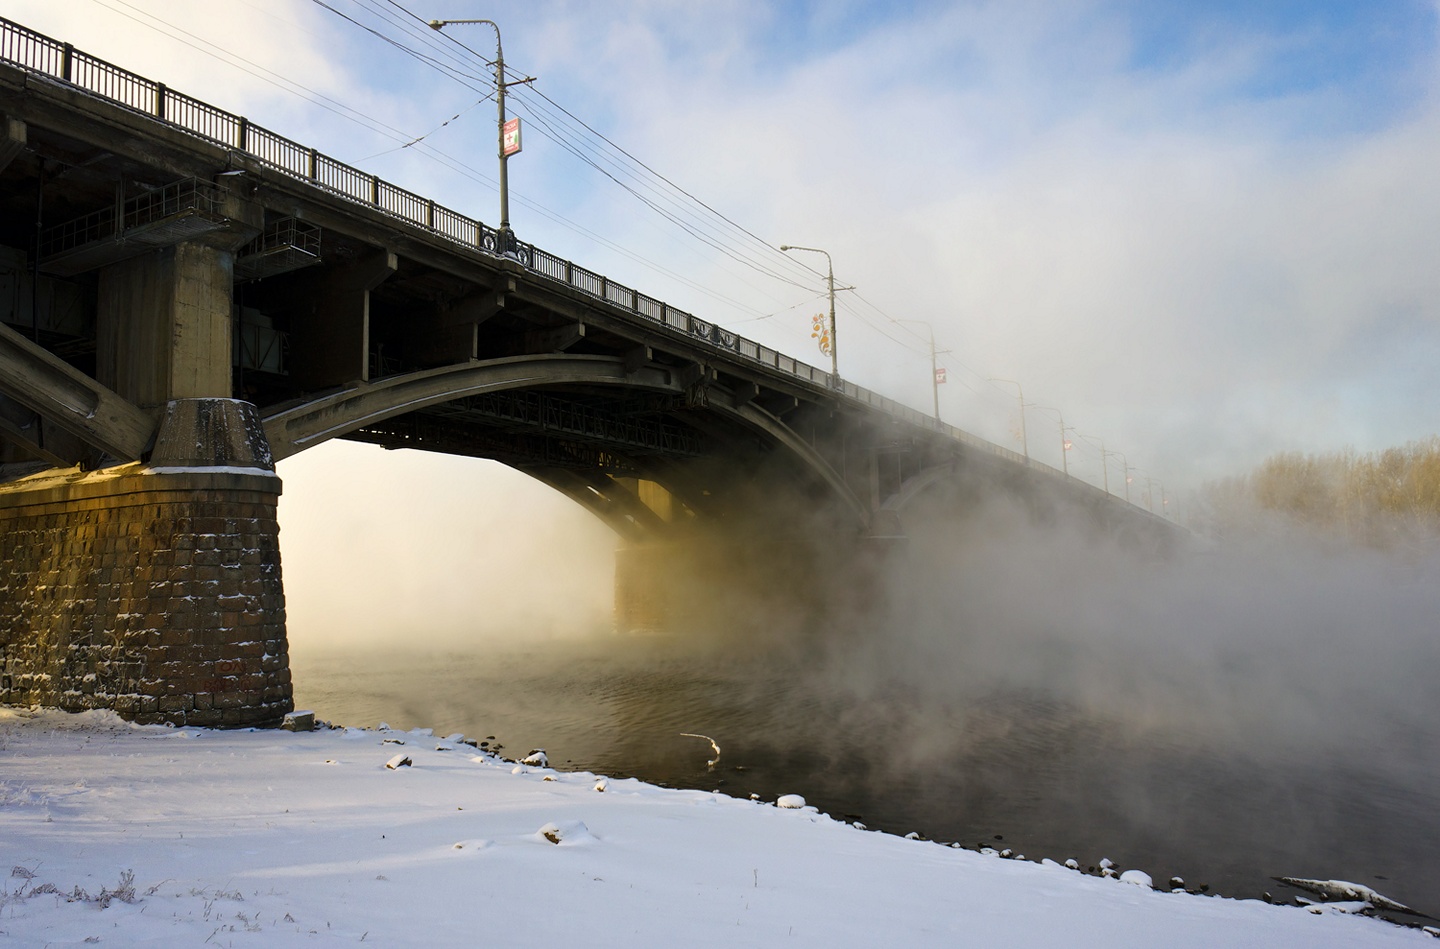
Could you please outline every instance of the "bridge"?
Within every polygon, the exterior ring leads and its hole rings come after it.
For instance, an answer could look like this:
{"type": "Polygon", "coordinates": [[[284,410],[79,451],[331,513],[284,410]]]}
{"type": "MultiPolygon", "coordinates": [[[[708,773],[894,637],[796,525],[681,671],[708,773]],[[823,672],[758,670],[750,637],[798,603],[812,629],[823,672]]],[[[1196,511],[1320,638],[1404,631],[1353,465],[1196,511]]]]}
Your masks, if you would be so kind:
{"type": "MultiPolygon", "coordinates": [[[[275,462],[334,438],[499,460],[555,488],[601,517],[618,533],[617,620],[628,626],[667,621],[678,611],[675,576],[744,561],[760,545],[822,574],[895,544],[918,498],[986,489],[1087,510],[1098,529],[1164,537],[1169,524],[1102,491],[577,265],[260,126],[8,21],[0,20],[0,519],[7,541],[0,555],[0,703],[112,708],[137,721],[230,725],[274,724],[291,706],[278,536],[275,462]]],[[[750,578],[763,585],[766,560],[756,557],[750,578]]]]}

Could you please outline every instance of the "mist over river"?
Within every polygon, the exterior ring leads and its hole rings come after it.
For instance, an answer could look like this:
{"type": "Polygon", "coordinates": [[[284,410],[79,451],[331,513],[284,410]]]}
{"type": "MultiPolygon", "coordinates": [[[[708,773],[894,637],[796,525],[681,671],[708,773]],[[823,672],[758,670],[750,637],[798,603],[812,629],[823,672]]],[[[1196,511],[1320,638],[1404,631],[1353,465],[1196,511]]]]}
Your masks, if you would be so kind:
{"type": "Polygon", "coordinates": [[[1378,759],[1314,745],[1237,744],[1224,724],[1192,719],[1136,721],[1122,705],[1108,713],[1025,688],[958,685],[942,702],[900,680],[862,694],[840,687],[820,662],[764,650],[747,656],[672,638],[609,635],[475,649],[299,652],[292,657],[297,707],[316,709],[323,719],[354,726],[430,727],[439,735],[460,731],[517,758],[544,747],[553,766],[770,799],[797,792],[825,812],[899,834],[915,831],[935,840],[1010,849],[1031,859],[1074,857],[1087,867],[1107,856],[1122,868],[1143,868],[1159,882],[1175,875],[1224,895],[1294,897],[1270,875],[1347,879],[1372,886],[1394,899],[1435,913],[1440,847],[1440,757],[1419,751],[1378,759]],[[711,736],[723,750],[712,770],[710,745],[681,733],[711,736]]]}
{"type": "MultiPolygon", "coordinates": [[[[366,613],[327,613],[314,598],[289,623],[295,702],[338,724],[466,733],[515,758],[542,747],[553,766],[771,800],[795,792],[829,814],[890,832],[1095,866],[1103,859],[1230,896],[1295,898],[1271,876],[1352,880],[1432,915],[1440,910],[1440,544],[1380,550],[1256,522],[1241,536],[1148,550],[1109,539],[1084,518],[1039,517],[1002,501],[959,506],[965,516],[913,516],[904,545],[889,550],[868,575],[803,568],[789,548],[750,542],[712,559],[676,595],[694,612],[697,628],[685,634],[638,636],[611,632],[603,610],[583,611],[607,595],[607,546],[578,548],[568,535],[479,530],[465,580],[391,586],[388,601],[370,595],[391,570],[408,579],[427,565],[423,550],[367,550],[359,576],[331,567],[332,602],[364,605],[366,613]]],[[[329,562],[327,553],[286,560],[302,569],[329,562]]],[[[442,531],[415,527],[416,544],[442,531]]]]}

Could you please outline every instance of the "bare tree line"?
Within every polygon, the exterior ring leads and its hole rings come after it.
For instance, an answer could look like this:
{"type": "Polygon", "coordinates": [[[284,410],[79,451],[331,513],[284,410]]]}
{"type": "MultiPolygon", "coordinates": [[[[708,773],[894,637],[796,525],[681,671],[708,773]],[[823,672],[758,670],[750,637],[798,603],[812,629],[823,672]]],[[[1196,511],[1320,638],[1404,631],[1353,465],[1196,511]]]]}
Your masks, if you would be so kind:
{"type": "Polygon", "coordinates": [[[1223,536],[1243,533],[1265,523],[1279,521],[1379,548],[1405,547],[1426,548],[1440,545],[1440,435],[1366,455],[1350,450],[1318,455],[1282,453],[1265,460],[1249,474],[1208,484],[1203,492],[1214,532],[1223,536]]]}

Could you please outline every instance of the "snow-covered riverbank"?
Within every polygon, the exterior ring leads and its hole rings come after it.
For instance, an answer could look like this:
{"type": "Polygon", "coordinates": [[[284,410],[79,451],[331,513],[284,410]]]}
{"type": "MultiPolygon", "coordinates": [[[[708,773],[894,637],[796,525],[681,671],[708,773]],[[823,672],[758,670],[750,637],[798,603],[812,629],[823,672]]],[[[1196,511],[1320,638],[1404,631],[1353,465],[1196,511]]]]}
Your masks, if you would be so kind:
{"type": "Polygon", "coordinates": [[[1369,947],[1436,944],[1424,933],[1337,912],[1168,893],[1046,865],[1010,860],[857,829],[814,812],[515,764],[418,731],[225,732],[131,726],[109,715],[0,710],[0,945],[296,945],[363,941],[381,945],[790,946],[963,945],[1369,947]]]}

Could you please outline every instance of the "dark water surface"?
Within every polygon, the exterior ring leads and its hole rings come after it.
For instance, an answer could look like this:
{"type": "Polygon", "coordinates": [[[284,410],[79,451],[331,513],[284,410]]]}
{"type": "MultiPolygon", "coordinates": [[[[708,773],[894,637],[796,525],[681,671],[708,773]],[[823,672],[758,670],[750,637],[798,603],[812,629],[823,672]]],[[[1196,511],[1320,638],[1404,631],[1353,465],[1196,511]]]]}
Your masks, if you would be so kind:
{"type": "Polygon", "coordinates": [[[1030,859],[1073,857],[1086,867],[1107,856],[1121,868],[1142,868],[1160,884],[1172,876],[1229,896],[1293,898],[1272,876],[1342,879],[1367,885],[1417,909],[1440,914],[1440,755],[1425,752],[1428,736],[1410,736],[1396,753],[1379,754],[1208,740],[1206,722],[1148,724],[1022,692],[957,695],[942,703],[922,702],[900,685],[857,694],[775,655],[745,660],[687,648],[682,642],[617,636],[460,652],[302,652],[292,656],[297,707],[314,709],[322,719],[353,726],[425,727],[481,738],[494,735],[508,758],[544,747],[553,766],[767,799],[796,792],[827,813],[900,834],[915,831],[935,840],[1012,849],[1030,859]],[[711,735],[723,750],[713,771],[709,744],[681,733],[711,735]]]}

